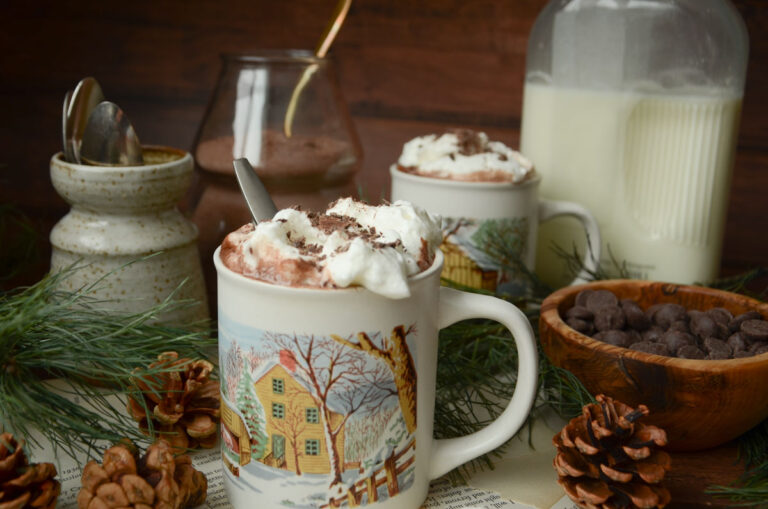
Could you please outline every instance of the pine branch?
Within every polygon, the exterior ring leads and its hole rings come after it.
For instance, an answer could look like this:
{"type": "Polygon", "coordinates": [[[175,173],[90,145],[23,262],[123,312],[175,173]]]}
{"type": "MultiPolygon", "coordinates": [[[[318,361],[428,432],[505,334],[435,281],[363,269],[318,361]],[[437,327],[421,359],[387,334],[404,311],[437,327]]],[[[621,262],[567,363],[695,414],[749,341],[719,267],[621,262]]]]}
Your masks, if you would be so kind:
{"type": "MultiPolygon", "coordinates": [[[[217,343],[200,324],[192,330],[154,323],[158,316],[192,305],[192,302],[174,300],[175,293],[159,304],[141,313],[118,315],[100,308],[105,303],[90,295],[99,283],[75,292],[61,290],[61,282],[83,267],[72,267],[59,273],[48,275],[33,286],[18,289],[0,296],[0,427],[22,436],[32,437],[34,428],[56,447],[71,455],[78,451],[88,453],[96,440],[116,441],[122,437],[141,438],[138,427],[122,409],[114,409],[106,398],[129,391],[135,368],[151,375],[147,367],[163,351],[175,350],[184,356],[203,358],[206,350],[217,343]],[[72,401],[50,387],[47,379],[65,378],[68,393],[81,401],[72,401]],[[82,400],[90,402],[90,407],[82,405],[82,400]]],[[[31,445],[42,447],[33,437],[31,445]]]]}
{"type": "MultiPolygon", "coordinates": [[[[617,278],[625,279],[630,278],[629,272],[625,261],[620,261],[615,257],[610,245],[607,245],[608,256],[610,261],[608,265],[602,264],[596,264],[596,270],[591,270],[584,266],[584,257],[575,244],[571,246],[570,252],[556,243],[552,243],[551,248],[565,266],[571,277],[576,277],[577,274],[585,274],[585,278],[593,281],[617,278]]],[[[593,261],[599,261],[594,259],[594,255],[590,252],[593,261]]]]}

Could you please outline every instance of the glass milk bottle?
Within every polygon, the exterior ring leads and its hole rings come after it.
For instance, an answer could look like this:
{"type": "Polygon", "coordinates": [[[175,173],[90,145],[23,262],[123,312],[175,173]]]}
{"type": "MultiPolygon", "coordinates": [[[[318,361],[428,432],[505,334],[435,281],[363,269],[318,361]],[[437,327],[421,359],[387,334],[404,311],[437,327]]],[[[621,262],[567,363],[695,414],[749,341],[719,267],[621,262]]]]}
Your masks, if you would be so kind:
{"type": "MultiPolygon", "coordinates": [[[[748,40],[745,25],[734,7],[726,0],[552,0],[539,15],[529,39],[522,120],[521,151],[533,160],[543,178],[541,193],[546,198],[579,202],[591,210],[598,220],[603,240],[602,267],[616,275],[615,263],[624,264],[631,277],[687,283],[712,281],[718,273],[731,176],[746,71],[748,40]]],[[[555,244],[571,252],[575,244],[583,253],[585,241],[572,235],[577,230],[557,219],[540,228],[537,271],[546,282],[559,286],[568,280],[565,261],[551,248],[555,244]]]]}

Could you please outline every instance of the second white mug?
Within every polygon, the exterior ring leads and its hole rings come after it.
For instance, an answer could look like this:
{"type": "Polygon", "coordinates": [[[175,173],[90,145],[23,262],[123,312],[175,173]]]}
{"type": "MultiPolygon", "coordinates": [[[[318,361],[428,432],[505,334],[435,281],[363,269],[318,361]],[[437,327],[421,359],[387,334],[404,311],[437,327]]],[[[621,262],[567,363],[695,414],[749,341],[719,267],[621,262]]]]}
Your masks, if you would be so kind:
{"type": "MultiPolygon", "coordinates": [[[[587,281],[589,272],[595,270],[600,257],[601,240],[598,225],[592,214],[584,206],[571,202],[538,199],[538,190],[542,178],[537,174],[521,183],[461,181],[421,176],[400,171],[395,164],[390,167],[392,201],[405,200],[443,217],[444,242],[441,247],[445,254],[445,264],[442,276],[453,281],[467,286],[500,292],[519,293],[527,277],[533,272],[536,253],[536,241],[539,223],[558,216],[573,216],[583,225],[588,239],[588,248],[582,259],[582,270],[570,284],[579,284],[587,281]]],[[[572,246],[559,246],[568,251],[572,246]]],[[[564,260],[563,271],[569,270],[564,260]]],[[[541,246],[543,250],[554,246],[541,246]]]]}

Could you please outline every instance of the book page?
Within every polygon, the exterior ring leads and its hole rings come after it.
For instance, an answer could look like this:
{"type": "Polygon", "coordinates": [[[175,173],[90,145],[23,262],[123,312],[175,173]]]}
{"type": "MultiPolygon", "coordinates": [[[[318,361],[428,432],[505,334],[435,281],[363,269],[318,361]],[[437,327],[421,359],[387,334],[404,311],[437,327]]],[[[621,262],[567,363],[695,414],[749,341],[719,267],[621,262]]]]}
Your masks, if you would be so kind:
{"type": "MultiPolygon", "coordinates": [[[[449,480],[442,478],[431,482],[428,498],[421,507],[425,509],[506,509],[511,508],[530,509],[536,506],[516,503],[503,497],[494,491],[492,487],[481,489],[465,485],[453,486],[449,480]]],[[[60,451],[57,455],[52,446],[28,448],[31,462],[51,462],[57,467],[58,477],[62,487],[57,507],[61,509],[77,509],[77,496],[80,490],[82,470],[89,460],[84,453],[73,459],[60,451]]],[[[220,449],[218,445],[212,449],[198,451],[190,454],[194,467],[206,475],[208,483],[207,501],[201,507],[212,509],[227,509],[231,507],[223,483],[223,474],[220,449]]],[[[572,509],[573,505],[566,497],[550,509],[553,509],[572,509]]],[[[125,403],[117,396],[108,396],[116,408],[122,408],[125,403]]],[[[99,452],[105,450],[111,444],[100,444],[99,452]]],[[[44,444],[44,439],[36,433],[34,438],[44,444]]],[[[549,509],[547,505],[540,509],[549,509]]],[[[61,391],[66,395],[68,391],[61,391]]]]}

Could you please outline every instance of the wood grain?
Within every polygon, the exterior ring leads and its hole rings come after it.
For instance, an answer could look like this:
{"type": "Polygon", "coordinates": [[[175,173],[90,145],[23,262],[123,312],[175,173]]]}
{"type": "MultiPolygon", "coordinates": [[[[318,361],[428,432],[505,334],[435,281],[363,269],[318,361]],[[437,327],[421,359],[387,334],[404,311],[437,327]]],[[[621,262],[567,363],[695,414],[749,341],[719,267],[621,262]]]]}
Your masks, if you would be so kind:
{"type": "MultiPolygon", "coordinates": [[[[15,204],[42,226],[45,234],[68,209],[49,184],[48,159],[59,147],[59,114],[64,92],[85,75],[95,75],[107,94],[127,112],[143,142],[190,148],[217,76],[221,52],[251,52],[262,48],[313,47],[333,6],[326,0],[299,0],[284,2],[234,0],[226,3],[174,0],[159,3],[142,0],[107,5],[95,0],[83,0],[73,5],[49,0],[33,3],[11,0],[0,5],[2,64],[0,68],[0,166],[0,202],[15,204]]],[[[331,52],[338,64],[341,85],[357,124],[366,154],[361,180],[371,196],[386,196],[389,183],[383,171],[396,156],[405,139],[459,125],[487,129],[493,136],[516,145],[518,139],[527,35],[545,0],[426,0],[419,2],[368,0],[354,3],[349,18],[331,52]]],[[[755,234],[764,224],[768,186],[768,71],[761,64],[768,56],[768,5],[760,0],[736,0],[751,35],[751,49],[743,116],[723,253],[723,266],[730,272],[768,263],[768,236],[755,234]]],[[[30,281],[41,275],[33,271],[30,281]]]]}
{"type": "Polygon", "coordinates": [[[669,437],[668,449],[675,451],[696,451],[708,449],[731,441],[768,417],[768,393],[764,389],[768,384],[768,356],[764,355],[726,360],[699,360],[662,356],[615,346],[581,334],[567,325],[561,318],[571,308],[578,293],[583,290],[608,290],[621,299],[632,299],[643,309],[662,303],[677,303],[688,309],[704,311],[716,307],[726,308],[735,316],[753,310],[768,317],[768,305],[738,294],[702,287],[633,280],[611,280],[560,289],[546,298],[542,305],[539,323],[540,339],[544,352],[553,364],[572,372],[592,394],[606,394],[631,406],[646,405],[650,411],[647,421],[664,429],[669,437]]]}

